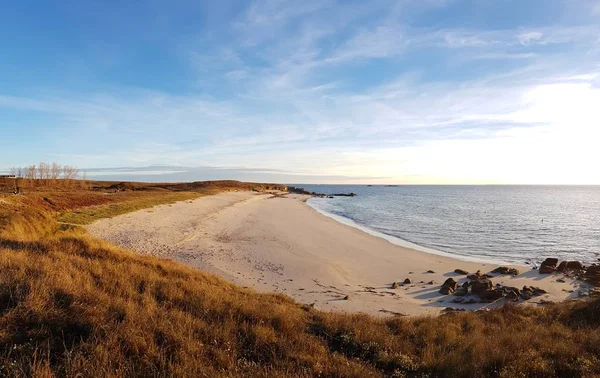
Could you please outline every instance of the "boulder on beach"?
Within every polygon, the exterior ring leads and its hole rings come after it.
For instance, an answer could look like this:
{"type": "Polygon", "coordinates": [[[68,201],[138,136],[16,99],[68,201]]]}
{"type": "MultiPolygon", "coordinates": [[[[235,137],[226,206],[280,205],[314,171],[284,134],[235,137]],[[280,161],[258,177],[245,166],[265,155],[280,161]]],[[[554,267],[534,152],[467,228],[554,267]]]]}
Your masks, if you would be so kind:
{"type": "Polygon", "coordinates": [[[394,282],[391,286],[392,289],[396,289],[400,287],[399,286],[397,282],[394,282]]]}
{"type": "Polygon", "coordinates": [[[469,273],[468,271],[461,269],[455,269],[454,273],[456,273],[462,275],[468,275],[469,273]]]}
{"type": "Polygon", "coordinates": [[[547,258],[541,265],[539,269],[539,273],[542,274],[550,274],[557,270],[558,259],[556,258],[547,258]]]}
{"type": "Polygon", "coordinates": [[[468,275],[467,278],[471,280],[475,280],[481,277],[482,275],[480,270],[479,269],[476,273],[468,275]]]}
{"type": "Polygon", "coordinates": [[[448,278],[444,283],[441,288],[440,291],[441,294],[446,295],[450,294],[455,292],[458,287],[458,283],[452,278],[448,278]]]}
{"type": "Polygon", "coordinates": [[[557,270],[561,272],[572,271],[580,271],[585,269],[584,265],[581,262],[577,261],[562,261],[558,266],[557,270]]]}
{"type": "Polygon", "coordinates": [[[523,300],[528,300],[534,297],[540,296],[546,294],[548,293],[544,290],[540,288],[532,286],[524,286],[520,294],[521,298],[525,299],[523,300]]]}
{"type": "Polygon", "coordinates": [[[507,275],[511,275],[515,276],[520,274],[519,270],[515,268],[505,267],[507,266],[504,266],[500,267],[495,268],[497,269],[492,270],[492,273],[502,274],[507,275]]]}
{"type": "Polygon", "coordinates": [[[462,297],[467,295],[468,293],[468,287],[464,287],[463,286],[459,287],[455,290],[454,295],[457,296],[462,297]]]}
{"type": "Polygon", "coordinates": [[[491,290],[485,290],[479,293],[480,298],[484,301],[488,301],[492,302],[502,298],[503,296],[504,298],[504,291],[501,289],[495,289],[491,290]]]}
{"type": "Polygon", "coordinates": [[[493,289],[493,285],[491,281],[489,279],[485,278],[481,278],[473,281],[471,287],[471,293],[479,295],[483,292],[487,290],[491,290],[493,289]]]}
{"type": "Polygon", "coordinates": [[[452,288],[454,289],[452,290],[456,290],[458,286],[458,282],[457,282],[452,278],[448,278],[443,284],[442,286],[448,286],[452,288]]]}
{"type": "Polygon", "coordinates": [[[413,282],[408,278],[407,278],[402,282],[405,284],[410,284],[413,282]]]}
{"type": "Polygon", "coordinates": [[[600,286],[600,265],[598,265],[594,264],[594,265],[589,266],[584,274],[584,277],[586,281],[596,286],[600,286]]]}
{"type": "Polygon", "coordinates": [[[453,293],[454,291],[451,287],[447,286],[442,286],[440,289],[439,293],[443,295],[448,295],[453,293]]]}
{"type": "Polygon", "coordinates": [[[520,291],[518,290],[510,290],[506,296],[506,298],[507,300],[518,301],[520,297],[520,291]]]}

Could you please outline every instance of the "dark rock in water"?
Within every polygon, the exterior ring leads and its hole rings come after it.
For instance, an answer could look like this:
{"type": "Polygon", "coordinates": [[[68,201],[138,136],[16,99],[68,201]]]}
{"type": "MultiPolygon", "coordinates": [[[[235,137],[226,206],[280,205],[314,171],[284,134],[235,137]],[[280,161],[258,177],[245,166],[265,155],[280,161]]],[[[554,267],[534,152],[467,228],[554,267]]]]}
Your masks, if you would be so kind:
{"type": "Polygon", "coordinates": [[[332,196],[328,196],[329,199],[333,199],[335,197],[332,196]]]}
{"type": "Polygon", "coordinates": [[[464,302],[464,304],[474,304],[478,303],[478,301],[472,298],[464,302]]]}
{"type": "Polygon", "coordinates": [[[405,284],[410,284],[412,283],[410,279],[408,278],[407,278],[402,282],[405,284]]]}
{"type": "Polygon", "coordinates": [[[457,297],[459,298],[456,298],[451,301],[452,303],[456,303],[459,304],[464,303],[465,299],[461,297],[457,297]]]}
{"type": "Polygon", "coordinates": [[[288,188],[288,192],[297,194],[310,195],[320,197],[324,197],[333,198],[333,196],[337,196],[354,197],[356,196],[356,193],[340,193],[327,195],[322,193],[311,192],[304,189],[305,188],[301,188],[290,186],[288,188]]]}
{"type": "Polygon", "coordinates": [[[456,269],[454,272],[461,275],[468,275],[469,273],[468,271],[461,269],[456,269]]]}
{"type": "Polygon", "coordinates": [[[334,193],[336,194],[331,194],[331,196],[339,196],[350,197],[354,197],[357,195],[354,193],[334,193]]]}
{"type": "Polygon", "coordinates": [[[492,290],[493,286],[492,282],[488,279],[484,278],[480,278],[480,279],[474,281],[473,280],[471,289],[472,293],[479,295],[483,292],[487,290],[492,290]]]}
{"type": "Polygon", "coordinates": [[[499,267],[493,270],[492,269],[492,273],[495,273],[508,275],[512,275],[515,276],[520,274],[519,270],[515,268],[511,268],[503,266],[504,267],[499,267]]]}
{"type": "Polygon", "coordinates": [[[430,273],[431,274],[436,273],[432,270],[429,270],[425,273],[430,273]]]}
{"type": "Polygon", "coordinates": [[[394,282],[391,286],[392,289],[397,289],[399,286],[397,282],[394,282]]]}

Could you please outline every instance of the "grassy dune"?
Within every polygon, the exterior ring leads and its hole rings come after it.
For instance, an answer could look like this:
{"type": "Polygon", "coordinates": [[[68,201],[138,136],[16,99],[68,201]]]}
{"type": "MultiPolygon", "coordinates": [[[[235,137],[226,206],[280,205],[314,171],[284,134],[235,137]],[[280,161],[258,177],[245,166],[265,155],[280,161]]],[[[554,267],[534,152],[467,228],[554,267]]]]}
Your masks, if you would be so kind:
{"type": "MultiPolygon", "coordinates": [[[[484,313],[457,313],[437,317],[376,319],[367,316],[323,313],[297,303],[280,294],[260,294],[228,283],[219,278],[169,261],[137,255],[92,238],[81,228],[57,223],[57,217],[84,223],[96,217],[98,206],[109,206],[102,216],[174,200],[174,195],[192,196],[203,195],[202,190],[186,193],[156,190],[147,193],[125,192],[113,196],[86,192],[37,192],[19,196],[0,196],[0,376],[82,377],[93,376],[188,376],[192,377],[239,376],[318,376],[341,377],[386,376],[500,376],[504,377],[527,376],[592,376],[600,374],[600,304],[598,300],[559,304],[540,309],[510,306],[484,313]],[[87,214],[80,218],[65,214],[87,214]]],[[[209,190],[228,190],[225,185],[209,190]]]]}

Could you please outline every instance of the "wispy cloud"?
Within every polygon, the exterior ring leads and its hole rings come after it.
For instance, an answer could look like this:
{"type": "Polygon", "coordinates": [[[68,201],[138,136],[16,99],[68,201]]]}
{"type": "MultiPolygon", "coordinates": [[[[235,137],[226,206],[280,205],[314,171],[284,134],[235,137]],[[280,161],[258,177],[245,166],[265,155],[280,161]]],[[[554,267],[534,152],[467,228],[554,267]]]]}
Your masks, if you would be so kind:
{"type": "MultiPolygon", "coordinates": [[[[454,1],[346,2],[327,0],[296,2],[257,0],[210,30],[205,30],[179,42],[172,51],[189,69],[184,90],[151,89],[105,86],[87,90],[75,88],[47,88],[17,93],[0,93],[0,108],[20,114],[40,114],[57,146],[33,157],[72,161],[86,168],[133,166],[132,175],[151,176],[143,167],[172,166],[176,171],[152,170],[172,178],[208,175],[210,171],[188,167],[211,167],[221,173],[236,168],[242,179],[267,172],[270,176],[292,181],[293,174],[312,175],[318,180],[403,180],[407,178],[429,182],[525,182],[528,169],[539,172],[531,181],[546,182],[556,175],[538,166],[545,161],[565,170],[565,181],[600,182],[600,178],[584,170],[572,170],[566,162],[590,169],[585,150],[598,135],[593,125],[600,122],[597,106],[600,49],[600,26],[592,22],[500,26],[490,29],[483,23],[470,26],[448,21],[463,4],[454,1]],[[569,141],[569,155],[540,159],[539,154],[551,154],[560,141],[569,141]],[[497,173],[486,173],[487,165],[497,173]]],[[[113,169],[102,174],[121,173],[113,169]]]]}

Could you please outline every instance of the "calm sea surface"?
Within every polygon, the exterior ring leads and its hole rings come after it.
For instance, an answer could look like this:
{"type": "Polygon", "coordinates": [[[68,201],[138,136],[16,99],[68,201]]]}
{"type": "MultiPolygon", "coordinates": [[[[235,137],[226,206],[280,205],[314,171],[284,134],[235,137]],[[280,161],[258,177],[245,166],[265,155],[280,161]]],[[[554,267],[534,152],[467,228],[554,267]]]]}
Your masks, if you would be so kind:
{"type": "Polygon", "coordinates": [[[597,262],[600,257],[600,186],[399,186],[395,187],[344,185],[294,185],[320,193],[354,192],[358,197],[312,198],[308,202],[311,206],[342,221],[400,242],[408,242],[424,248],[468,258],[475,258],[521,264],[537,263],[546,257],[597,262]]]}

